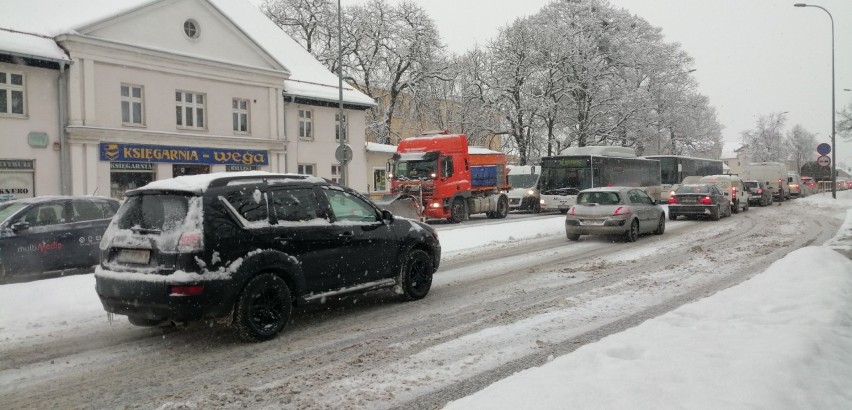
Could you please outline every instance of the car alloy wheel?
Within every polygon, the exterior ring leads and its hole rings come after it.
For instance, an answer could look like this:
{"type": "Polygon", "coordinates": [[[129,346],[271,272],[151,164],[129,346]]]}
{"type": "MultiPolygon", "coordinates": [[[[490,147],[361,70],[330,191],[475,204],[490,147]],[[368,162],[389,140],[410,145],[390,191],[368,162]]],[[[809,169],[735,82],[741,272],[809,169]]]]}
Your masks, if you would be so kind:
{"type": "Polygon", "coordinates": [[[410,300],[416,300],[421,299],[427,295],[431,287],[433,275],[433,267],[432,260],[428,254],[422,250],[414,249],[407,255],[403,264],[401,275],[401,284],[404,295],[410,300]]]}
{"type": "Polygon", "coordinates": [[[252,278],[246,285],[237,302],[235,312],[234,325],[240,337],[247,341],[262,341],[271,339],[281,332],[288,322],[292,307],[292,302],[290,290],[285,281],[280,277],[272,273],[265,273],[252,278]]]}
{"type": "Polygon", "coordinates": [[[634,220],[633,220],[631,224],[630,228],[625,235],[625,238],[627,242],[634,242],[637,240],[639,233],[639,226],[638,221],[634,220]]]}

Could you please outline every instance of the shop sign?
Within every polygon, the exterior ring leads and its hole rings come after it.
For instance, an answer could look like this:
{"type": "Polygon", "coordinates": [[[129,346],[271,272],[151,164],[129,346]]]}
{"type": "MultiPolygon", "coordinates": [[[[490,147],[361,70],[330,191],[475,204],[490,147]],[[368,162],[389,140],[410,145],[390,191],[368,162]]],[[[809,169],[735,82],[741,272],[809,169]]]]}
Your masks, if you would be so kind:
{"type": "Polygon", "coordinates": [[[34,177],[32,172],[0,172],[0,201],[25,198],[30,198],[34,196],[34,177]]]}
{"type": "Polygon", "coordinates": [[[154,163],[141,163],[119,162],[110,162],[110,169],[113,170],[139,171],[145,171],[154,172],[154,163]]]}
{"type": "Polygon", "coordinates": [[[226,171],[228,172],[249,171],[253,171],[258,170],[258,166],[240,165],[227,165],[226,167],[226,171]]]}
{"type": "Polygon", "coordinates": [[[10,160],[0,159],[0,169],[26,170],[34,170],[34,160],[10,160]]]}
{"type": "Polygon", "coordinates": [[[264,150],[252,150],[194,147],[112,143],[102,142],[100,146],[100,157],[101,161],[124,162],[175,163],[186,164],[233,165],[261,166],[269,164],[268,151],[264,150]]]}

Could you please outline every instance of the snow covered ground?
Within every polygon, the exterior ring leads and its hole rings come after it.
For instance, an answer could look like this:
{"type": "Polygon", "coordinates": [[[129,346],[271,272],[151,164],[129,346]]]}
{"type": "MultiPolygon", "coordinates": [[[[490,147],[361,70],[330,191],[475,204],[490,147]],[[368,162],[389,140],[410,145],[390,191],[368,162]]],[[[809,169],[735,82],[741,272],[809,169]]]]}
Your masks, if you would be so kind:
{"type": "MultiPolygon", "coordinates": [[[[840,252],[852,255],[852,191],[841,191],[836,201],[824,194],[796,200],[796,208],[828,208],[845,217],[844,225],[828,246],[808,247],[795,251],[746,282],[586,346],[539,367],[520,372],[473,395],[449,404],[448,408],[556,408],[574,407],[585,408],[643,408],[676,407],[699,408],[737,407],[780,408],[852,408],[852,311],[852,262],[840,252]]],[[[103,327],[105,314],[94,291],[94,280],[91,274],[0,286],[0,352],[10,346],[48,338],[60,338],[88,327],[103,327]]],[[[479,225],[445,225],[438,229],[446,260],[470,254],[483,245],[508,246],[517,242],[564,236],[561,215],[523,220],[494,221],[479,225]]],[[[501,328],[495,326],[454,341],[463,344],[465,339],[502,333],[501,328]]],[[[538,326],[536,320],[527,320],[510,325],[517,327],[538,326]]],[[[10,369],[6,376],[13,377],[16,370],[10,369]]],[[[438,283],[453,279],[440,277],[438,283]]]]}

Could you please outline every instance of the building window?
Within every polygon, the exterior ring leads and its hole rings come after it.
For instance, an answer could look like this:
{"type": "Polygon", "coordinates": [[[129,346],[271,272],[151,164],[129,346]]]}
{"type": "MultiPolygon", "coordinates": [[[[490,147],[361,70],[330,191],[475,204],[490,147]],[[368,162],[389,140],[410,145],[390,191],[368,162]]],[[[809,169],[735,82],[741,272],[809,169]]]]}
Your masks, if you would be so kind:
{"type": "Polygon", "coordinates": [[[315,169],[315,165],[313,164],[299,164],[298,167],[298,172],[299,174],[310,175],[315,175],[314,171],[315,169]]]}
{"type": "Polygon", "coordinates": [[[184,32],[186,36],[192,39],[197,39],[200,34],[199,24],[194,20],[190,19],[184,22],[183,26],[184,32]]]}
{"type": "MultiPolygon", "coordinates": [[[[340,115],[338,112],[335,116],[336,125],[335,123],[335,137],[337,142],[341,141],[340,140],[340,129],[341,131],[340,122],[340,115]]],[[[344,141],[348,141],[348,124],[347,117],[344,113],[343,120],[343,133],[344,141]]]]}
{"type": "Polygon", "coordinates": [[[299,139],[311,140],[313,139],[312,128],[312,111],[308,110],[303,110],[299,109],[299,139]]]}
{"type": "Polygon", "coordinates": [[[233,114],[232,112],[233,126],[233,130],[238,133],[250,133],[249,120],[249,100],[243,99],[238,99],[234,98],[232,102],[233,114]]]}
{"type": "Polygon", "coordinates": [[[331,177],[330,179],[334,182],[340,184],[342,183],[341,174],[341,168],[339,164],[335,164],[331,165],[331,177]]]}
{"type": "Polygon", "coordinates": [[[200,129],[205,129],[204,112],[205,114],[205,95],[197,93],[176,91],[176,123],[179,128],[200,129]]]}
{"type": "Polygon", "coordinates": [[[382,192],[383,191],[387,191],[387,173],[385,168],[373,168],[373,185],[374,191],[382,192]]]}
{"type": "Polygon", "coordinates": [[[0,72],[0,114],[21,115],[25,115],[25,79],[23,74],[4,72],[0,72]]]}
{"type": "Polygon", "coordinates": [[[144,99],[143,88],[140,86],[122,84],[120,89],[121,97],[121,101],[122,123],[125,125],[144,125],[143,113],[144,105],[144,99]]]}

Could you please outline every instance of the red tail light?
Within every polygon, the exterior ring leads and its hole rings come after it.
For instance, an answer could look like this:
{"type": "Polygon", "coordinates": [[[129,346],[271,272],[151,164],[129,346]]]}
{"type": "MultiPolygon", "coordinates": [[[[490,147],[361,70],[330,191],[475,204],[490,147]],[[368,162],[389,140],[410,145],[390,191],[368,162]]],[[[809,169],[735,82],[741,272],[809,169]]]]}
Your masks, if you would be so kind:
{"type": "Polygon", "coordinates": [[[676,196],[670,196],[668,202],[670,204],[678,204],[679,202],[676,196]]]}
{"type": "Polygon", "coordinates": [[[762,194],[763,192],[764,191],[760,188],[758,188],[757,192],[758,194],[762,194]]]}
{"type": "Polygon", "coordinates": [[[615,211],[613,215],[615,216],[620,215],[626,215],[632,213],[632,211],[630,207],[625,207],[627,206],[623,207],[618,207],[615,211]]]}
{"type": "Polygon", "coordinates": [[[713,204],[712,203],[712,200],[710,196],[706,196],[702,198],[699,201],[700,204],[709,205],[713,204]]]}
{"type": "Polygon", "coordinates": [[[736,199],[737,195],[737,189],[736,187],[732,187],[732,198],[735,199],[736,199]]]}
{"type": "Polygon", "coordinates": [[[170,286],[170,296],[190,296],[203,294],[204,290],[204,285],[188,285],[184,286],[170,286]]]}
{"type": "Polygon", "coordinates": [[[203,250],[203,234],[199,231],[188,231],[183,233],[182,233],[179,239],[177,247],[177,251],[182,253],[189,252],[198,252],[203,250]]]}
{"type": "Polygon", "coordinates": [[[575,215],[575,207],[572,206],[570,209],[570,215],[573,215],[571,216],[575,215]]]}

